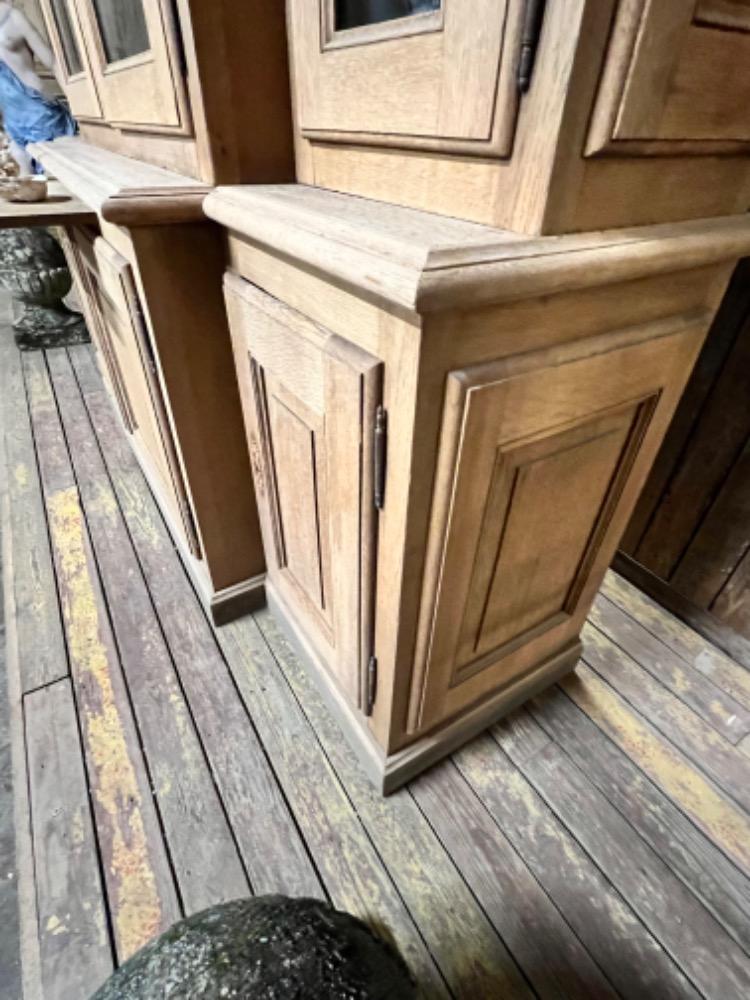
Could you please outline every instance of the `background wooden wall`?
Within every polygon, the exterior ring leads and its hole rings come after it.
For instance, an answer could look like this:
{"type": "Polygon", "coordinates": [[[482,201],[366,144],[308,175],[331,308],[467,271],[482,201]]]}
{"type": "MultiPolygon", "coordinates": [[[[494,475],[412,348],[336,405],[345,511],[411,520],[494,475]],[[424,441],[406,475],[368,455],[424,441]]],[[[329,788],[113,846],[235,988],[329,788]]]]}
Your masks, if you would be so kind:
{"type": "Polygon", "coordinates": [[[616,566],[664,604],[699,627],[750,667],[750,258],[739,263],[677,413],[625,535],[616,566]]]}

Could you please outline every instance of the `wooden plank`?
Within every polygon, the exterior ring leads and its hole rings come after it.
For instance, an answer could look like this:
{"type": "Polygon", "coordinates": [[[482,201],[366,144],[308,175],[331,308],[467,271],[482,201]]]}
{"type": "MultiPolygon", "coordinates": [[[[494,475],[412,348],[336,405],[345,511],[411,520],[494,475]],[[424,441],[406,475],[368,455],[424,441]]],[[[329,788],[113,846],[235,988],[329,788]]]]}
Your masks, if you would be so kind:
{"type": "Polygon", "coordinates": [[[563,692],[555,687],[531,701],[531,712],[543,731],[556,741],[607,799],[630,823],[637,832],[685,883],[743,947],[750,952],[750,882],[726,857],[652,782],[563,692]]]}
{"type": "Polygon", "coordinates": [[[14,540],[13,579],[16,630],[18,634],[19,666],[23,691],[29,691],[67,675],[68,667],[46,523],[20,357],[9,330],[4,329],[0,338],[0,412],[3,422],[10,508],[10,531],[14,540]]]}
{"type": "Polygon", "coordinates": [[[490,736],[484,735],[453,756],[457,766],[560,911],[617,992],[626,1000],[640,1000],[648,996],[689,998],[699,996],[631,909],[490,736]]]}
{"type": "MultiPolygon", "coordinates": [[[[750,438],[732,467],[715,500],[679,563],[670,581],[676,590],[701,607],[709,608],[719,617],[724,618],[722,611],[721,591],[750,547],[750,438]],[[719,600],[713,604],[718,595],[719,600]]],[[[741,632],[740,622],[734,624],[741,632]]],[[[746,631],[750,639],[750,627],[746,631]]]]}
{"type": "Polygon", "coordinates": [[[54,1000],[90,996],[113,971],[113,954],[111,945],[74,701],[70,682],[67,678],[29,694],[25,700],[26,730],[43,986],[45,1000],[54,1000]]]}
{"type": "Polygon", "coordinates": [[[69,353],[76,372],[83,372],[81,387],[110,477],[183,688],[232,827],[254,892],[321,896],[321,887],[310,858],[255,730],[237,693],[225,662],[146,483],[135,463],[87,351],[69,353]]]}
{"type": "Polygon", "coordinates": [[[65,350],[61,349],[46,352],[56,398],[93,545],[123,669],[137,721],[173,865],[187,914],[248,893],[248,884],[223,807],[214,784],[147,589],[65,350]]]}
{"type": "MultiPolygon", "coordinates": [[[[19,974],[24,1000],[41,1000],[41,971],[33,856],[28,788],[27,758],[25,745],[22,694],[13,581],[14,563],[11,530],[11,507],[8,486],[8,469],[4,446],[4,435],[0,432],[0,542],[2,549],[3,586],[2,591],[4,622],[3,634],[7,689],[11,759],[14,867],[17,896],[19,963],[19,974]]],[[[7,328],[0,340],[0,350],[9,343],[7,328]]],[[[0,388],[4,388],[4,367],[0,364],[0,388]]],[[[12,933],[12,928],[4,924],[6,941],[12,933]]],[[[13,976],[12,963],[8,969],[8,976],[13,976]]]]}
{"type": "Polygon", "coordinates": [[[681,810],[746,874],[750,874],[750,818],[730,801],[668,741],[644,720],[582,661],[574,674],[562,681],[560,686],[572,699],[681,810]]]}
{"type": "Polygon", "coordinates": [[[60,591],[64,625],[77,699],[118,959],[122,961],[168,927],[181,915],[145,766],[99,582],[95,563],[42,353],[26,354],[24,361],[30,409],[38,453],[54,561],[60,591]]]}
{"type": "Polygon", "coordinates": [[[368,921],[375,921],[396,943],[422,987],[425,997],[446,997],[450,995],[435,961],[365,829],[353,803],[320,744],[300,705],[294,697],[254,620],[247,618],[219,629],[217,633],[245,703],[252,706],[253,719],[274,761],[276,771],[315,859],[323,882],[334,904],[368,921]]]}
{"type": "MultiPolygon", "coordinates": [[[[271,649],[253,645],[253,657],[265,663],[269,673],[276,668],[276,660],[362,822],[365,829],[437,963],[453,996],[486,996],[495,991],[505,997],[533,997],[508,950],[476,902],[455,865],[407,790],[401,790],[385,799],[372,784],[349,749],[340,728],[323,703],[304,665],[300,662],[270,612],[264,609],[254,616],[271,649]]],[[[251,648],[242,622],[233,629],[237,647],[251,648]]],[[[257,701],[255,690],[247,689],[246,697],[257,701]]]]}
{"type": "Polygon", "coordinates": [[[605,579],[602,589],[604,595],[672,649],[696,670],[703,674],[745,708],[750,710],[750,672],[724,653],[694,630],[672,615],[621,575],[610,572],[605,579]]]}
{"type": "Polygon", "coordinates": [[[605,597],[599,596],[590,610],[589,620],[614,643],[622,649],[659,683],[669,690],[726,739],[735,744],[750,731],[750,710],[725,693],[703,674],[693,668],[661,641],[620,608],[605,597]]]}
{"type": "Polygon", "coordinates": [[[746,762],[733,745],[726,740],[643,670],[631,657],[599,630],[587,624],[582,631],[585,662],[633,707],[730,796],[746,810],[750,810],[750,785],[747,780],[746,762]]]}
{"type": "Polygon", "coordinates": [[[741,632],[746,639],[750,640],[750,549],[747,550],[710,610],[729,626],[741,632]]]}
{"type": "Polygon", "coordinates": [[[679,461],[686,442],[693,432],[705,401],[731,349],[740,326],[744,320],[750,303],[750,260],[744,259],[737,264],[726,292],[720,304],[702,349],[656,459],[621,542],[621,549],[630,554],[635,551],[661,498],[663,492],[679,461]]]}
{"type": "Polygon", "coordinates": [[[674,590],[671,585],[653,574],[626,554],[621,552],[617,554],[613,562],[613,567],[621,574],[652,597],[656,602],[675,615],[698,632],[718,649],[750,671],[750,641],[710,612],[702,609],[674,590]]]}
{"type": "Polygon", "coordinates": [[[746,319],[739,332],[731,353],[707,400],[694,433],[643,538],[634,554],[636,560],[664,579],[670,578],[691,538],[711,504],[727,473],[750,433],[750,410],[746,404],[750,389],[750,319],[746,319]]]}
{"type": "Polygon", "coordinates": [[[521,968],[538,996],[543,999],[564,997],[568,1000],[604,1000],[618,996],[601,971],[476,794],[451,762],[445,762],[427,772],[410,785],[411,793],[521,968]]]}
{"type": "Polygon", "coordinates": [[[501,744],[528,781],[629,904],[676,964],[703,996],[743,999],[750,989],[750,959],[658,855],[641,839],[628,822],[607,800],[559,747],[551,743],[535,754],[515,758],[513,739],[503,739],[501,744]],[[680,920],[673,919],[676,912],[680,914],[680,920]]]}

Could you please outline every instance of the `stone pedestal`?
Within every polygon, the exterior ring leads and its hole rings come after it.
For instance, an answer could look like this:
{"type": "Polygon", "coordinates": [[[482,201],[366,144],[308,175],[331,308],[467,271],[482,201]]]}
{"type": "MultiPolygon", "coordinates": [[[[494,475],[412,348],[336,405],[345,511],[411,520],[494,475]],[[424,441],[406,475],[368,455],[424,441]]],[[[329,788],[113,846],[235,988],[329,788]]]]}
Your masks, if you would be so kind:
{"type": "Polygon", "coordinates": [[[27,350],[69,345],[87,342],[90,338],[82,316],[68,309],[63,300],[71,289],[72,279],[64,254],[57,240],[44,228],[0,230],[0,285],[10,292],[14,301],[14,324],[15,338],[19,348],[27,350]]]}

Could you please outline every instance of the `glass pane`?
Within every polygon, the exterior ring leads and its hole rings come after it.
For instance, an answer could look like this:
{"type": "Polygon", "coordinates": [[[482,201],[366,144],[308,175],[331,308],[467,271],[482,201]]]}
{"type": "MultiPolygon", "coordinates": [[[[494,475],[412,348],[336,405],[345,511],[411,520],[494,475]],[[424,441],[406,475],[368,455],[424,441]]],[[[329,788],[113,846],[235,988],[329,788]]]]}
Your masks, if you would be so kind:
{"type": "Polygon", "coordinates": [[[57,32],[63,52],[65,67],[70,77],[83,71],[83,65],[80,50],[72,26],[66,0],[52,0],[52,8],[57,32]]]}
{"type": "Polygon", "coordinates": [[[94,4],[107,63],[115,62],[148,51],[150,45],[142,0],[94,0],[94,4]]]}
{"type": "Polygon", "coordinates": [[[335,30],[343,30],[405,17],[415,14],[440,10],[441,0],[335,0],[335,30]]]}

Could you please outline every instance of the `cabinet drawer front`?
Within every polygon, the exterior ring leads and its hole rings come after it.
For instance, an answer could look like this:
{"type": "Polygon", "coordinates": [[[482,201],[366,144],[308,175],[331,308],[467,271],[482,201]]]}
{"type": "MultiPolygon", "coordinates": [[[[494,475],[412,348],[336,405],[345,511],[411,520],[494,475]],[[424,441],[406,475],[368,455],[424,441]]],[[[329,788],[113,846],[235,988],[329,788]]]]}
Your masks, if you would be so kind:
{"type": "Polygon", "coordinates": [[[391,4],[375,5],[329,0],[292,0],[290,12],[291,40],[300,124],[303,134],[313,137],[322,133],[345,142],[356,133],[377,144],[402,146],[427,141],[446,148],[465,142],[489,144],[485,152],[510,155],[517,99],[514,77],[523,4],[517,0],[394,0],[391,4]]]}
{"type": "Polygon", "coordinates": [[[740,0],[671,0],[630,0],[620,5],[592,123],[587,151],[594,152],[604,149],[653,152],[686,150],[705,153],[743,147],[750,141],[750,73],[750,5],[740,0]]]}
{"type": "Polygon", "coordinates": [[[226,295],[270,581],[291,609],[319,656],[354,706],[363,704],[365,670],[372,651],[375,511],[372,501],[372,439],[375,411],[380,400],[382,367],[378,359],[316,325],[239,278],[227,276],[226,295]]]}
{"type": "Polygon", "coordinates": [[[519,359],[451,373],[448,380],[444,424],[434,499],[430,546],[439,553],[439,572],[427,580],[420,628],[426,636],[426,660],[412,715],[414,728],[427,728],[506,686],[575,637],[605,569],[706,328],[702,321],[647,340],[649,331],[633,331],[634,343],[610,347],[600,338],[594,354],[590,345],[558,365],[545,352],[519,359]]]}

